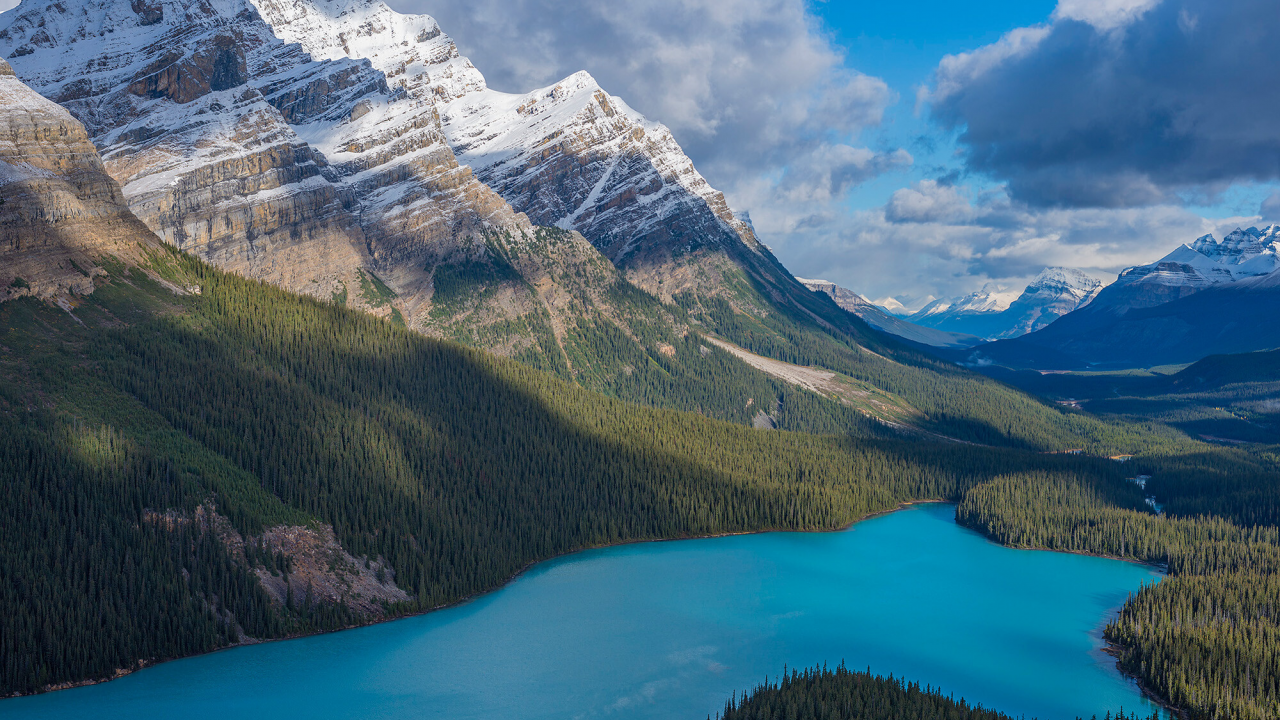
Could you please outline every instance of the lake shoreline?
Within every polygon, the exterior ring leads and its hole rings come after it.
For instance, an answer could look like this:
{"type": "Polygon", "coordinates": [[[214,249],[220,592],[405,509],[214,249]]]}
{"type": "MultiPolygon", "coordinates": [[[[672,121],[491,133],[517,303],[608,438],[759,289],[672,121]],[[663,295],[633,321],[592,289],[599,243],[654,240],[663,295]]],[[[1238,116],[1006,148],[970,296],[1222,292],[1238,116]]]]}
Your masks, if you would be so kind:
{"type": "Polygon", "coordinates": [[[955,501],[943,499],[921,499],[901,502],[895,507],[866,514],[834,529],[810,529],[776,528],[661,538],[639,539],[585,546],[556,555],[528,562],[516,572],[492,588],[477,592],[452,602],[421,610],[372,618],[360,623],[334,629],[290,634],[275,638],[259,638],[247,637],[238,642],[206,651],[172,658],[139,660],[136,667],[116,669],[112,676],[53,684],[34,692],[0,696],[0,701],[34,696],[106,683],[128,676],[138,671],[173,661],[209,655],[251,645],[279,642],[342,632],[420,616],[463,605],[506,587],[539,564],[588,551],[645,543],[660,543],[784,532],[791,533],[810,533],[843,532],[864,521],[893,513],[914,505],[925,504],[955,504],[955,501]]]}
{"type": "Polygon", "coordinates": [[[1123,676],[1134,681],[1143,694],[1143,696],[1179,718],[1185,720],[1189,717],[1185,710],[1176,706],[1167,698],[1149,686],[1142,678],[1131,675],[1119,667],[1120,647],[1111,641],[1107,641],[1101,651],[1116,659],[1117,668],[1123,676]]]}
{"type": "MultiPolygon", "coordinates": [[[[266,639],[245,637],[239,642],[205,652],[160,660],[147,659],[128,669],[118,669],[110,676],[49,686],[37,692],[6,696],[12,698],[44,694],[105,683],[163,663],[226,651],[244,646],[330,634],[409,618],[461,606],[506,588],[538,565],[592,550],[599,550],[644,543],[658,543],[774,533],[837,533],[849,530],[856,524],[895,513],[916,505],[949,504],[955,506],[957,501],[941,498],[926,498],[901,502],[894,506],[867,513],[837,527],[800,529],[792,528],[774,528],[629,540],[615,543],[602,543],[581,547],[549,557],[530,561],[494,587],[468,595],[455,601],[424,609],[369,618],[342,628],[321,631],[293,633],[283,637],[266,639]]],[[[1043,550],[1047,548],[1026,548],[1004,545],[993,540],[981,531],[956,522],[957,526],[976,533],[986,541],[1001,548],[1043,550]]],[[[1160,706],[1177,711],[1138,681],[1140,689],[1160,706]]],[[[1122,558],[1093,555],[1105,559],[1118,560],[1137,565],[1150,565],[1122,558]]],[[[1126,673],[1119,671],[1122,676],[1137,681],[1126,673]]]]}
{"type": "MultiPolygon", "coordinates": [[[[1168,564],[1143,561],[1099,553],[1030,546],[1017,546],[1000,543],[978,528],[963,524],[957,520],[957,524],[981,535],[992,543],[1012,549],[1060,553],[1120,561],[1154,569],[1168,577],[1168,564]]],[[[1117,671],[1124,677],[1134,681],[1145,697],[1180,718],[1187,718],[1186,712],[1175,705],[1167,698],[1152,688],[1141,678],[1125,671],[1119,664],[1121,647],[1110,640],[1106,640],[1104,634],[1104,645],[1101,651],[1114,658],[1117,671]]]]}

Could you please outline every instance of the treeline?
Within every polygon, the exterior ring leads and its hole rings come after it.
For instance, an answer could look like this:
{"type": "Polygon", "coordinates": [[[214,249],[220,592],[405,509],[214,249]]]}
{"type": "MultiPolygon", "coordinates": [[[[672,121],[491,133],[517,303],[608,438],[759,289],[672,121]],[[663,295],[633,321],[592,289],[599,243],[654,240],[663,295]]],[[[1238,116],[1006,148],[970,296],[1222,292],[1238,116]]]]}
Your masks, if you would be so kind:
{"type": "MultiPolygon", "coordinates": [[[[792,671],[773,683],[766,681],[741,698],[732,698],[718,718],[722,720],[1015,720],[1012,716],[942,694],[939,690],[900,678],[872,675],[870,671],[849,671],[842,662],[834,671],[826,667],[792,671]]],[[[1139,720],[1138,716],[1107,712],[1103,720],[1139,720]]],[[[1159,720],[1157,713],[1148,720],[1159,720]]]]}
{"type": "Polygon", "coordinates": [[[1017,547],[1036,547],[1113,556],[1166,565],[1171,576],[1132,595],[1117,619],[1106,627],[1106,638],[1118,647],[1120,667],[1195,718],[1280,718],[1280,550],[1280,530],[1273,526],[1244,527],[1218,517],[1161,517],[1141,510],[1138,490],[1095,483],[1074,475],[1034,474],[1002,478],[972,489],[958,507],[959,522],[982,530],[997,541],[1017,547]]]}
{"type": "Polygon", "coordinates": [[[5,478],[4,587],[1,693],[36,691],[47,685],[109,675],[117,670],[235,642],[237,625],[254,638],[350,624],[355,618],[342,607],[282,608],[267,601],[246,566],[194,525],[153,523],[156,513],[190,518],[200,504],[214,506],[247,539],[275,526],[327,523],[352,555],[385,558],[413,600],[391,612],[429,609],[496,587],[530,563],[581,548],[625,541],[769,529],[833,529],[911,498],[959,499],[967,489],[994,476],[1032,468],[1057,472],[1071,467],[1118,478],[1115,463],[953,443],[921,443],[758,431],[694,414],[643,407],[601,396],[523,365],[420,335],[357,311],[294,296],[175,255],[158,264],[181,286],[201,286],[201,295],[177,298],[139,272],[100,288],[76,308],[76,317],[26,298],[0,306],[0,411],[5,478]]]}

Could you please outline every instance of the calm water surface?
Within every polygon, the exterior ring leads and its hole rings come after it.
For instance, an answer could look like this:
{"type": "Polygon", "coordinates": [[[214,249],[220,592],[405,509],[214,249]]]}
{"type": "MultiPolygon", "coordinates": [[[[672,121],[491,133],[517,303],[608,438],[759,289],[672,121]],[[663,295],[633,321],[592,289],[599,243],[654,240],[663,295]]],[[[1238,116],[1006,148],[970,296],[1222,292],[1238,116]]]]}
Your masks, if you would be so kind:
{"type": "Polygon", "coordinates": [[[371,719],[426,718],[704,718],[722,708],[726,698],[783,669],[827,662],[918,679],[985,706],[1045,720],[1102,714],[1103,709],[1153,710],[1101,650],[1101,628],[1139,584],[1160,578],[1151,568],[1104,559],[1003,548],[955,524],[953,505],[915,506],[835,533],[783,533],[633,545],[586,552],[542,564],[501,590],[456,608],[366,628],[310,638],[244,647],[160,665],[107,684],[0,702],[0,716],[18,718],[315,718],[371,719]]]}

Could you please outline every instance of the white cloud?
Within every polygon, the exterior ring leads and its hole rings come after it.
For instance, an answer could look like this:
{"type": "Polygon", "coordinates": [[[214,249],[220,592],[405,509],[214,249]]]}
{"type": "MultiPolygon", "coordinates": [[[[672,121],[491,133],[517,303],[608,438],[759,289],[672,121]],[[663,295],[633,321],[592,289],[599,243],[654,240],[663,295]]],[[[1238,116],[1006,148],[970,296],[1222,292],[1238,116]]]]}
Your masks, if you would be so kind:
{"type": "Polygon", "coordinates": [[[840,144],[835,145],[821,144],[807,154],[794,158],[780,180],[774,187],[779,199],[789,203],[827,203],[840,200],[851,187],[891,170],[909,167],[913,160],[910,154],[900,149],[889,152],[875,152],[869,149],[840,144]]]}
{"type": "Polygon", "coordinates": [[[1037,48],[1050,31],[1048,24],[1018,28],[1007,33],[996,42],[973,51],[944,56],[935,72],[934,87],[920,86],[917,96],[917,108],[924,102],[939,102],[962,90],[965,86],[1006,62],[1027,55],[1037,48]]]}
{"type": "Polygon", "coordinates": [[[1144,13],[1162,1],[1160,0],[1060,0],[1053,14],[1055,20],[1064,19],[1081,21],[1089,24],[1101,31],[1108,31],[1124,27],[1140,17],[1144,13]]]}
{"type": "Polygon", "coordinates": [[[974,215],[974,210],[967,198],[960,194],[956,187],[942,184],[932,180],[924,180],[909,188],[902,188],[894,192],[885,208],[885,218],[891,222],[898,223],[910,222],[914,223],[947,221],[954,222],[963,222],[968,220],[974,215]]]}

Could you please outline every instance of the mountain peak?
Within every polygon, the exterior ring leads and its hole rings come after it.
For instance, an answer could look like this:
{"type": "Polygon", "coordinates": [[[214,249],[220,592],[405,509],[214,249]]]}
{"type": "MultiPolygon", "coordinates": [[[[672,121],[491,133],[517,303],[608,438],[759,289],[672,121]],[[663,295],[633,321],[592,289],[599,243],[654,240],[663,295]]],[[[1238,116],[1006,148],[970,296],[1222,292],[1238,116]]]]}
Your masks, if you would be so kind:
{"type": "Polygon", "coordinates": [[[1262,231],[1253,226],[1246,229],[1237,228],[1224,237],[1222,241],[1217,241],[1211,233],[1196,239],[1190,246],[1191,249],[1220,264],[1240,265],[1268,251],[1274,252],[1278,228],[1273,224],[1262,231]]]}
{"type": "Polygon", "coordinates": [[[1075,268],[1057,267],[1046,267],[1031,281],[1023,293],[1024,297],[1028,292],[1050,290],[1057,292],[1070,294],[1078,298],[1092,297],[1103,286],[1100,281],[1075,268]]]}

